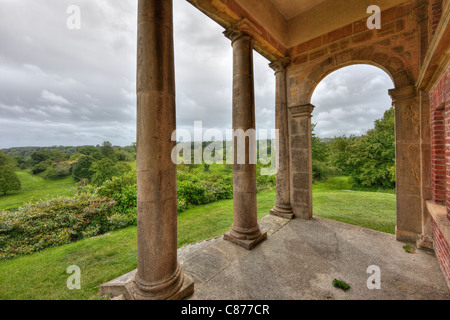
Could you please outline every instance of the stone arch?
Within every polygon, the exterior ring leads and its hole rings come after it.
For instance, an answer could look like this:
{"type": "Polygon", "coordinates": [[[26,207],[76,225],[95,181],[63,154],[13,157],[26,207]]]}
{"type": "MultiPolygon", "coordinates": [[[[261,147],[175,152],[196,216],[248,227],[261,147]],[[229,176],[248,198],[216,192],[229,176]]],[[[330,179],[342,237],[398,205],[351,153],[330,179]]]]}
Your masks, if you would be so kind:
{"type": "Polygon", "coordinates": [[[313,215],[312,188],[311,128],[311,114],[314,107],[310,103],[313,93],[320,81],[332,72],[347,66],[358,64],[370,64],[383,70],[391,77],[395,88],[389,91],[395,108],[396,122],[396,159],[397,181],[397,218],[396,235],[398,240],[405,241],[416,241],[421,232],[422,224],[421,183],[421,135],[420,105],[414,83],[415,74],[405,58],[388,49],[381,49],[374,46],[349,49],[330,56],[317,62],[293,66],[290,91],[292,100],[289,106],[290,149],[291,189],[292,208],[297,218],[311,219],[313,215]]]}
{"type": "Polygon", "coordinates": [[[352,49],[330,56],[311,69],[300,87],[300,93],[299,102],[305,104],[309,103],[316,87],[326,76],[335,71],[348,66],[359,64],[365,64],[372,65],[381,69],[387,73],[393,81],[395,88],[400,88],[414,85],[414,78],[412,70],[407,63],[402,57],[385,50],[381,51],[373,47],[362,47],[364,48],[352,49]]]}

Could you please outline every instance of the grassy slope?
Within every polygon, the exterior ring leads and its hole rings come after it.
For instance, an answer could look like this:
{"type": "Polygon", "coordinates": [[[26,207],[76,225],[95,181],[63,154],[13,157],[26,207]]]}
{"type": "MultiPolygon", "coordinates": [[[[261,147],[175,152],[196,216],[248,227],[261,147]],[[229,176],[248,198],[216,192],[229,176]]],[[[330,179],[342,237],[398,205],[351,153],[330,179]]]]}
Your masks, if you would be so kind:
{"type": "MultiPolygon", "coordinates": [[[[22,257],[9,261],[0,261],[0,299],[90,299],[97,298],[99,285],[136,268],[136,227],[131,227],[120,231],[62,246],[45,250],[40,253],[22,257]],[[69,291],[66,286],[68,275],[65,270],[71,265],[78,265],[82,272],[82,290],[69,291]]],[[[314,214],[320,216],[387,232],[393,233],[395,226],[395,195],[387,193],[345,191],[351,189],[346,177],[338,177],[314,185],[314,214]]],[[[221,235],[229,229],[233,218],[233,200],[226,200],[193,208],[181,213],[178,218],[178,246],[221,235]]],[[[268,214],[275,201],[275,190],[258,193],[258,217],[261,218],[268,214]]]]}
{"type": "MultiPolygon", "coordinates": [[[[0,299],[94,299],[99,290],[99,285],[125,273],[137,267],[136,250],[136,227],[129,228],[97,237],[58,247],[47,249],[39,253],[7,261],[0,261],[0,299]],[[66,288],[66,281],[69,276],[65,270],[71,265],[78,265],[81,269],[82,290],[71,291],[66,288]]],[[[230,228],[233,218],[233,200],[226,200],[190,209],[180,214],[178,220],[178,246],[221,235],[230,228]]],[[[266,191],[258,194],[258,214],[260,218],[268,214],[269,210],[273,207],[274,191],[266,191]]]]}
{"type": "Polygon", "coordinates": [[[31,201],[54,196],[66,196],[73,195],[76,191],[76,183],[72,177],[68,177],[63,179],[51,181],[49,180],[45,180],[39,176],[33,175],[29,173],[20,171],[21,172],[16,172],[22,184],[22,191],[0,196],[0,209],[4,209],[15,208],[21,206],[25,203],[31,201]]]}

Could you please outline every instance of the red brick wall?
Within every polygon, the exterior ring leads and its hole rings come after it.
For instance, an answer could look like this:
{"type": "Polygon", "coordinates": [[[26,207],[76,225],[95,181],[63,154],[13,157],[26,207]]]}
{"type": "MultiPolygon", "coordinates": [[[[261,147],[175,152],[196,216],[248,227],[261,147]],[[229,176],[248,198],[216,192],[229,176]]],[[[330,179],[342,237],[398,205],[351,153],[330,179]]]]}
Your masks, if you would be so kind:
{"type": "Polygon", "coordinates": [[[447,205],[447,215],[450,220],[450,102],[450,67],[443,76],[438,84],[430,94],[431,118],[432,155],[432,190],[433,200],[439,203],[447,205]]]}
{"type": "Polygon", "coordinates": [[[440,265],[446,279],[447,283],[450,288],[450,249],[449,245],[444,238],[443,235],[435,222],[433,220],[433,233],[434,249],[440,263],[440,265]]]}
{"type": "Polygon", "coordinates": [[[439,103],[435,102],[438,101],[432,94],[431,99],[431,135],[432,143],[431,147],[432,153],[432,191],[433,201],[444,204],[446,196],[445,194],[446,190],[446,172],[445,149],[445,137],[444,114],[443,110],[438,110],[439,103]]]}

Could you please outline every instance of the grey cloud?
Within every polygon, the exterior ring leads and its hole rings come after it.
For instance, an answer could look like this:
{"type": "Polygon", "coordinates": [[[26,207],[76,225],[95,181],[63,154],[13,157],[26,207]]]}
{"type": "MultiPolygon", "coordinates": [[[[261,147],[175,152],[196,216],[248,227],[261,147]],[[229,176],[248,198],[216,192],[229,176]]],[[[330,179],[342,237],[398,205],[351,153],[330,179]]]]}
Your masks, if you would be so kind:
{"type": "MultiPolygon", "coordinates": [[[[3,0],[0,20],[0,148],[34,145],[73,145],[98,144],[107,139],[117,145],[128,145],[135,141],[136,104],[135,83],[136,61],[136,22],[137,2],[133,0],[95,0],[21,1],[3,0]],[[81,30],[70,30],[66,27],[67,7],[74,4],[81,7],[81,30]]],[[[177,124],[179,128],[193,129],[194,121],[203,121],[203,128],[231,129],[232,119],[232,51],[230,41],[222,35],[223,29],[184,0],[174,0],[174,22],[177,102],[177,124]]],[[[335,80],[326,80],[322,83],[325,89],[316,89],[316,119],[321,121],[316,130],[322,136],[348,132],[353,125],[363,128],[370,127],[373,113],[379,115],[382,108],[387,108],[386,104],[355,94],[354,91],[378,94],[386,83],[384,78],[372,78],[363,85],[351,75],[335,80]],[[355,116],[341,116],[341,112],[353,111],[355,116]],[[343,111],[331,111],[340,106],[343,111]],[[366,112],[354,113],[360,109],[366,112]]],[[[255,52],[255,95],[257,128],[274,129],[275,115],[275,79],[266,59],[255,52]]]]}

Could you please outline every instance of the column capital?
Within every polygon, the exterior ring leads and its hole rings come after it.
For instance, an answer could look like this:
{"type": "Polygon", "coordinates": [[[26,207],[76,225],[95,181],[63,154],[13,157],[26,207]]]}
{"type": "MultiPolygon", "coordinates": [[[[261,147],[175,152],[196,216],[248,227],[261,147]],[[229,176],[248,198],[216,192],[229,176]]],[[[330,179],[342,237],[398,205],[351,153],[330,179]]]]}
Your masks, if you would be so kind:
{"type": "Polygon", "coordinates": [[[269,67],[273,69],[275,71],[275,75],[276,73],[285,71],[287,67],[291,62],[290,57],[283,57],[283,58],[276,60],[269,64],[269,67]]]}
{"type": "Polygon", "coordinates": [[[389,94],[393,100],[393,104],[400,101],[414,99],[417,95],[417,90],[415,86],[407,86],[405,87],[397,88],[389,90],[389,94]]]}
{"type": "Polygon", "coordinates": [[[314,112],[315,106],[311,104],[306,104],[304,105],[292,106],[288,108],[290,113],[294,118],[309,117],[310,117],[311,119],[312,115],[313,110],[314,112]]]}
{"type": "Polygon", "coordinates": [[[260,31],[247,19],[245,18],[233,25],[227,29],[223,32],[224,36],[231,40],[233,42],[243,37],[249,37],[250,39],[254,39],[254,37],[260,34],[260,31]]]}

